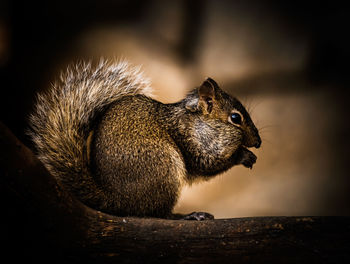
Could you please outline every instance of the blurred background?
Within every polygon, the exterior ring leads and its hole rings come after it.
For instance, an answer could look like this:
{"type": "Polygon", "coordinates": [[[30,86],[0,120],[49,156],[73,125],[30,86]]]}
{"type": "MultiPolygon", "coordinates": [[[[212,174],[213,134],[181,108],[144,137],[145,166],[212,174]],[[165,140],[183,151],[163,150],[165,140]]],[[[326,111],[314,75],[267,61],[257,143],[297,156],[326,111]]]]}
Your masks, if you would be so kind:
{"type": "Polygon", "coordinates": [[[348,115],[349,95],[349,23],[350,12],[343,1],[266,1],[190,0],[186,1],[134,0],[96,0],[74,1],[70,0],[32,1],[0,0],[0,73],[1,101],[0,118],[22,141],[31,146],[29,139],[25,134],[28,116],[33,106],[36,92],[47,89],[65,67],[79,60],[98,61],[100,57],[112,60],[124,58],[136,65],[141,64],[146,75],[151,78],[155,92],[155,98],[165,103],[179,101],[187,91],[197,86],[208,76],[214,78],[223,89],[240,99],[249,110],[263,140],[262,148],[254,151],[259,158],[252,171],[238,166],[210,181],[184,188],[175,212],[207,211],[219,218],[278,215],[350,215],[349,140],[350,121],[348,115]]]}

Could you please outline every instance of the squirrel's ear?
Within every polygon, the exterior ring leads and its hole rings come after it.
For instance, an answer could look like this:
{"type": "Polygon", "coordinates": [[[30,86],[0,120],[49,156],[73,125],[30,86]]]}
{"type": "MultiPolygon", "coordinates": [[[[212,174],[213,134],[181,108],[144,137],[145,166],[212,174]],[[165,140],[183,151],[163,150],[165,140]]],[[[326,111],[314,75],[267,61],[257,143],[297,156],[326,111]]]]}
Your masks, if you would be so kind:
{"type": "Polygon", "coordinates": [[[202,85],[198,88],[199,100],[199,105],[202,106],[207,113],[211,113],[213,106],[213,102],[215,99],[215,88],[217,85],[217,84],[213,79],[209,78],[208,79],[204,81],[202,85]]]}

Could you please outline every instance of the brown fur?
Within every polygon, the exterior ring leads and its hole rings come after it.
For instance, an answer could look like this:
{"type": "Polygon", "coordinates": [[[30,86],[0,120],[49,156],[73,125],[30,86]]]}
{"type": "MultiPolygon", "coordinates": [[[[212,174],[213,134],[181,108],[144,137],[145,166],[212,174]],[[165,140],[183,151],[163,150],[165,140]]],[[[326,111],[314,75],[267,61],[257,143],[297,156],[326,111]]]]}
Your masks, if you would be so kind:
{"type": "Polygon", "coordinates": [[[60,82],[48,94],[39,96],[36,111],[31,118],[32,129],[31,134],[37,146],[39,157],[61,184],[88,205],[100,210],[119,215],[157,216],[164,217],[170,214],[177,200],[182,186],[187,183],[191,183],[197,179],[207,179],[224,171],[239,163],[251,168],[257,158],[246,147],[259,146],[261,142],[258,132],[246,111],[239,101],[222,91],[213,79],[208,79],[198,88],[193,90],[180,102],[173,104],[163,104],[150,98],[150,88],[139,73],[126,64],[109,65],[102,62],[96,70],[89,65],[83,65],[63,76],[60,82]],[[243,123],[238,125],[231,123],[229,117],[233,110],[239,112],[243,118],[243,123]]]}

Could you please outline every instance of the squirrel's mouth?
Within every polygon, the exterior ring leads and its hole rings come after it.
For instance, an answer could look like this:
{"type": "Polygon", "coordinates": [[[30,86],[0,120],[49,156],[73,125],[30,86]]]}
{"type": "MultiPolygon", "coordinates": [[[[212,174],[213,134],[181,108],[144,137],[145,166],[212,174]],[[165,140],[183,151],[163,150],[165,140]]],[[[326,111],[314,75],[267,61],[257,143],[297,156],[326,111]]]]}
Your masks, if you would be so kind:
{"type": "Polygon", "coordinates": [[[241,148],[248,152],[254,153],[252,151],[252,149],[255,147],[249,147],[245,145],[242,145],[241,148]]]}

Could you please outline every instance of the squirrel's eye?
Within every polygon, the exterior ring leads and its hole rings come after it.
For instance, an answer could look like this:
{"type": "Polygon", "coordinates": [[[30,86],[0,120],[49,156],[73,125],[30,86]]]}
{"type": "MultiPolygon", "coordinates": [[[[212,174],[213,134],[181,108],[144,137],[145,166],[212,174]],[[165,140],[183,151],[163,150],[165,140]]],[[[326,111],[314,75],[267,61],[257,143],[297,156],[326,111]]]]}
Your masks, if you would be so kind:
{"type": "Polygon", "coordinates": [[[242,123],[242,118],[240,114],[236,113],[232,113],[230,116],[230,121],[234,124],[241,125],[242,123]]]}

